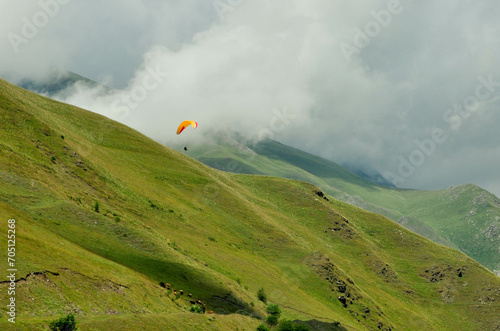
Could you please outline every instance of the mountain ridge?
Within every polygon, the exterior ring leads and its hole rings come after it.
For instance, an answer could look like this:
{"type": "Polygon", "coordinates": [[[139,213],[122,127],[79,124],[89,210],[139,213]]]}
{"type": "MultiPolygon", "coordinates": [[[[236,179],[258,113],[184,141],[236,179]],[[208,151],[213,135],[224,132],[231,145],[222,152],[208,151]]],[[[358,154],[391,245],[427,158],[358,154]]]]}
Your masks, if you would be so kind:
{"type": "Polygon", "coordinates": [[[498,253],[500,246],[500,199],[483,189],[470,183],[439,190],[422,190],[400,189],[371,182],[357,175],[333,162],[272,140],[264,140],[256,143],[243,141],[228,143],[221,139],[212,144],[201,144],[197,146],[191,146],[187,154],[210,166],[220,170],[242,173],[264,174],[302,180],[312,183],[336,198],[373,212],[381,214],[438,243],[459,249],[500,275],[500,257],[498,253]],[[254,154],[242,152],[243,146],[251,150],[254,154]],[[442,217],[445,209],[446,215],[442,217]]]}
{"type": "MultiPolygon", "coordinates": [[[[313,185],[305,182],[268,176],[237,175],[218,171],[152,140],[132,129],[99,115],[25,91],[0,80],[0,219],[16,219],[18,321],[14,326],[5,320],[7,306],[2,305],[0,327],[18,330],[45,329],[49,322],[65,314],[74,313],[80,329],[133,329],[254,330],[264,322],[266,305],[257,298],[258,289],[264,288],[269,301],[282,307],[282,318],[307,322],[313,329],[313,319],[354,330],[409,328],[440,329],[493,329],[500,326],[496,314],[500,296],[500,280],[479,264],[458,251],[435,244],[405,229],[386,218],[332,198],[313,185]],[[192,300],[200,309],[206,309],[194,299],[207,306],[205,313],[192,312],[192,300]]],[[[6,288],[8,283],[1,282],[0,302],[9,300],[6,288]]],[[[0,241],[6,246],[7,237],[1,236],[0,241]]]]}

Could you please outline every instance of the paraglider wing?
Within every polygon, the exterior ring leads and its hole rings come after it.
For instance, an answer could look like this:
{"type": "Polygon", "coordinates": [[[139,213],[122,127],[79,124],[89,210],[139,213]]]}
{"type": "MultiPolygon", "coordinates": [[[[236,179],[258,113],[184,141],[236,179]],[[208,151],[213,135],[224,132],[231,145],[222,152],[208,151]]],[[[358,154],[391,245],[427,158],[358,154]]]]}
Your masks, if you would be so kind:
{"type": "Polygon", "coordinates": [[[179,135],[184,129],[190,125],[192,125],[193,128],[196,128],[198,125],[198,123],[194,121],[189,121],[189,120],[187,121],[183,121],[179,126],[177,130],[177,135],[179,135]]]}

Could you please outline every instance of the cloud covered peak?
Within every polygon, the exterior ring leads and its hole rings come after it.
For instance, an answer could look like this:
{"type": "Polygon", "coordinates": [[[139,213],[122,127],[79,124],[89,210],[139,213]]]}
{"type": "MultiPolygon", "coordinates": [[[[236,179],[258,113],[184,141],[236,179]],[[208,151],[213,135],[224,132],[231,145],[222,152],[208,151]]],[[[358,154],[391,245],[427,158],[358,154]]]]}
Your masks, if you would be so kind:
{"type": "Polygon", "coordinates": [[[320,0],[266,1],[134,1],[86,2],[46,0],[26,6],[2,4],[13,13],[1,26],[3,34],[16,33],[22,37],[23,22],[35,22],[36,13],[45,11],[40,4],[58,3],[58,12],[38,27],[38,32],[15,52],[8,38],[1,40],[0,47],[7,58],[0,68],[3,77],[42,76],[45,69],[55,65],[112,86],[116,91],[107,93],[82,85],[60,99],[96,111],[132,126],[166,144],[176,139],[175,128],[180,121],[193,118],[201,124],[197,130],[236,130],[249,138],[270,137],[341,163],[358,165],[363,172],[372,169],[399,177],[399,187],[438,188],[472,181],[500,195],[500,188],[496,171],[500,165],[499,140],[499,117],[500,75],[498,38],[500,5],[494,1],[469,2],[388,0],[365,3],[320,0]],[[421,149],[422,143],[433,141],[434,148],[421,149]],[[412,171],[403,171],[402,163],[411,165],[412,171]],[[447,139],[435,139],[436,132],[447,139]]]}

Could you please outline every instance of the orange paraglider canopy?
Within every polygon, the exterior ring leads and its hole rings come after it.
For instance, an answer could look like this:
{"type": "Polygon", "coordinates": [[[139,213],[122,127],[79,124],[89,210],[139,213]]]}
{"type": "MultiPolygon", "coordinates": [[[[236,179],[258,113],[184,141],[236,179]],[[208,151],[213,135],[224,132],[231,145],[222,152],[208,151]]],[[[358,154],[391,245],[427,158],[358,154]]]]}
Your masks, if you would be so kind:
{"type": "Polygon", "coordinates": [[[198,124],[197,122],[188,120],[187,121],[183,121],[179,126],[177,130],[177,135],[179,135],[184,129],[190,125],[194,126],[193,127],[193,128],[197,128],[198,124]]]}

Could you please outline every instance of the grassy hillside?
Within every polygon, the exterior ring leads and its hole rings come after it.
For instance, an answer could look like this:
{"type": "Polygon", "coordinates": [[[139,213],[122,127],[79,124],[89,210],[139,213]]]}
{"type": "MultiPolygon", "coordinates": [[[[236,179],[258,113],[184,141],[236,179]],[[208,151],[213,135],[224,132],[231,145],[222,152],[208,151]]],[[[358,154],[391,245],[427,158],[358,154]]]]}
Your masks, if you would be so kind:
{"type": "MultiPolygon", "coordinates": [[[[52,320],[73,312],[80,330],[254,330],[266,319],[265,304],[256,297],[262,287],[269,302],[278,304],[283,311],[281,319],[298,320],[314,325],[319,321],[333,329],[368,330],[378,329],[479,330],[499,328],[500,279],[460,252],[433,243],[380,216],[322,195],[316,187],[308,183],[274,177],[230,174],[213,169],[153,141],[131,129],[98,115],[33,94],[0,80],[0,219],[6,235],[0,236],[0,246],[7,247],[7,220],[16,219],[16,324],[7,322],[8,278],[0,277],[0,330],[44,330],[52,320]],[[191,312],[193,305],[199,310],[205,305],[205,313],[191,312]],[[170,289],[160,286],[160,282],[171,284],[170,289]]],[[[3,260],[8,260],[4,249],[3,260]]]]}
{"type": "Polygon", "coordinates": [[[242,143],[226,137],[211,145],[192,146],[187,154],[217,169],[239,173],[264,174],[307,181],[323,189],[327,193],[338,199],[386,216],[415,232],[441,244],[460,249],[500,276],[500,200],[492,194],[474,185],[465,185],[442,190],[430,191],[397,189],[369,182],[335,163],[274,141],[268,140],[255,143],[242,143]]]}

